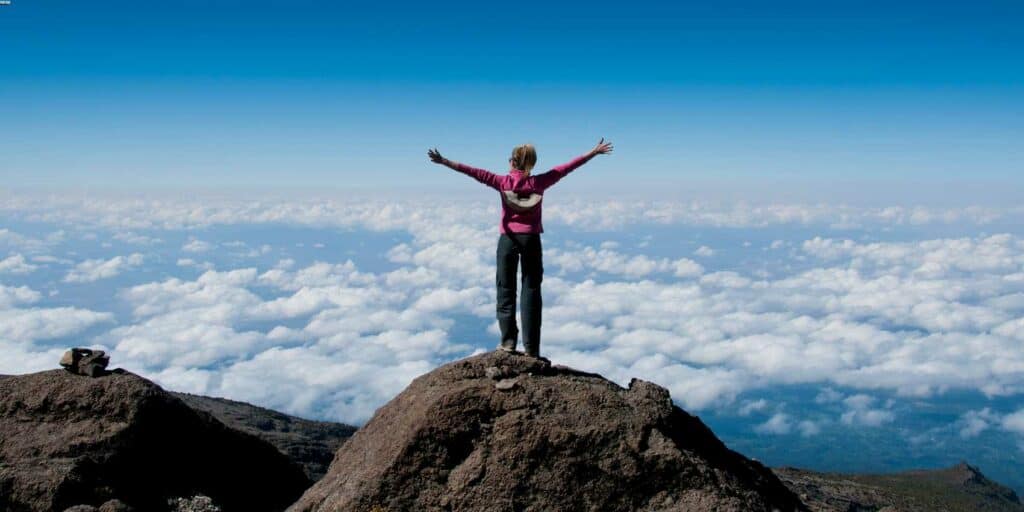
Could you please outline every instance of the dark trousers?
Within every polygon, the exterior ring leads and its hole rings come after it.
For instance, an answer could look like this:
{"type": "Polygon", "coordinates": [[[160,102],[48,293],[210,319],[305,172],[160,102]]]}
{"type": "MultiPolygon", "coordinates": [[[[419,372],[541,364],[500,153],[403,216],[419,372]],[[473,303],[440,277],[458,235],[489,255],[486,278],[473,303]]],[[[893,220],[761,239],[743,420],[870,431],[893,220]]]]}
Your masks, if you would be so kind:
{"type": "Polygon", "coordinates": [[[519,332],[515,316],[517,281],[517,269],[521,260],[522,274],[522,291],[520,301],[520,312],[523,325],[523,346],[528,354],[539,355],[542,305],[541,288],[543,273],[541,237],[539,233],[525,234],[510,233],[500,235],[497,246],[497,270],[496,274],[497,296],[497,304],[496,311],[502,338],[502,344],[508,347],[515,347],[519,332]]]}

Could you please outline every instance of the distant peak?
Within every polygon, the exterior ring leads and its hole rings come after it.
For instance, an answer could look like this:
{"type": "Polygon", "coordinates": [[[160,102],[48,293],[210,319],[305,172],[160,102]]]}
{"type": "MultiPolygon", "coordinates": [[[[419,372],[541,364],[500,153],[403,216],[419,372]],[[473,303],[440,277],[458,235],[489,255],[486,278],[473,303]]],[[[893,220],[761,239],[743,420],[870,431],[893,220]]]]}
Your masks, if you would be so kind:
{"type": "Polygon", "coordinates": [[[980,483],[988,480],[982,473],[978,467],[971,465],[962,459],[960,462],[950,468],[950,469],[957,477],[964,484],[972,482],[976,483],[980,483]]]}

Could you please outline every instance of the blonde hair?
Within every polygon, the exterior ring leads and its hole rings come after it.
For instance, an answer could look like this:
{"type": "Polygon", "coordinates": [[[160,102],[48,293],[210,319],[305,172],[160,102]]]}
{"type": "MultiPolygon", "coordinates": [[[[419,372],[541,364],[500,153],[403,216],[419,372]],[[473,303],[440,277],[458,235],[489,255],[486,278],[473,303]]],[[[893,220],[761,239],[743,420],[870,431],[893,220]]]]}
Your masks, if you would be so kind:
{"type": "Polygon", "coordinates": [[[536,163],[537,157],[536,150],[532,144],[525,144],[514,147],[510,160],[514,168],[529,173],[536,163]]]}

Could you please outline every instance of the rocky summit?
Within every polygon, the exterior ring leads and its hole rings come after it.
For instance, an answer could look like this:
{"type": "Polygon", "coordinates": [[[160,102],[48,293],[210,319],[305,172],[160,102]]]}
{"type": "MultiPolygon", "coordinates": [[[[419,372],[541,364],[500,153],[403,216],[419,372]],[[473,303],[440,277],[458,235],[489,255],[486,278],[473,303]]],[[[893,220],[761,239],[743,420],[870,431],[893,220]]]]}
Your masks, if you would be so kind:
{"type": "Polygon", "coordinates": [[[207,496],[224,511],[281,511],[298,498],[311,482],[300,467],[268,443],[246,433],[227,427],[211,415],[195,410],[154,383],[129,372],[117,370],[95,378],[60,370],[0,378],[0,511],[62,511],[68,508],[113,510],[111,503],[141,512],[169,510],[168,502],[197,495],[207,496]]]}
{"type": "Polygon", "coordinates": [[[602,377],[520,355],[492,352],[450,363],[414,380],[409,387],[387,404],[339,450],[326,476],[308,490],[289,511],[375,511],[434,510],[471,511],[781,511],[806,510],[802,503],[768,468],[727,448],[701,421],[673,404],[666,388],[634,379],[626,389],[602,377]]]}

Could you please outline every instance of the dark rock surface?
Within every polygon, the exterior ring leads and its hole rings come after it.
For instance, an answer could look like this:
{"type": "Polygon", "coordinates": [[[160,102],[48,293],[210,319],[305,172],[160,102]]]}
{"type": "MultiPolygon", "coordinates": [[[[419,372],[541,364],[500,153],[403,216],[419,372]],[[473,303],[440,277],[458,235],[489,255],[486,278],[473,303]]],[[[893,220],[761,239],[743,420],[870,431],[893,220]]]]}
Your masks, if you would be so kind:
{"type": "Polygon", "coordinates": [[[799,500],[764,466],[728,449],[700,420],[673,405],[666,389],[635,379],[627,390],[603,378],[518,355],[493,352],[451,363],[420,377],[384,407],[340,449],[327,475],[310,489],[288,510],[299,511],[451,510],[456,511],[732,511],[805,510],[799,500]]]}
{"type": "Polygon", "coordinates": [[[209,496],[226,511],[278,511],[294,501],[310,483],[301,468],[269,444],[253,436],[227,427],[210,415],[196,411],[155,384],[132,373],[117,370],[97,379],[57,370],[0,378],[0,511],[61,511],[76,504],[97,506],[116,498],[139,511],[166,511],[168,498],[201,494],[209,496]]]}
{"type": "Polygon", "coordinates": [[[338,423],[308,420],[234,400],[173,392],[173,394],[195,409],[209,413],[228,426],[254,435],[272,444],[296,463],[301,464],[312,482],[323,477],[340,446],[357,430],[354,426],[338,423]]]}
{"type": "Polygon", "coordinates": [[[814,512],[876,511],[927,512],[940,510],[950,512],[1024,512],[1024,508],[1015,492],[987,478],[974,466],[962,462],[952,467],[935,470],[918,470],[886,474],[856,474],[822,473],[787,467],[774,469],[783,482],[801,497],[814,512]]]}

